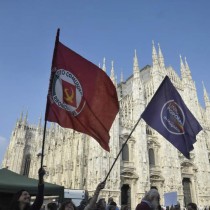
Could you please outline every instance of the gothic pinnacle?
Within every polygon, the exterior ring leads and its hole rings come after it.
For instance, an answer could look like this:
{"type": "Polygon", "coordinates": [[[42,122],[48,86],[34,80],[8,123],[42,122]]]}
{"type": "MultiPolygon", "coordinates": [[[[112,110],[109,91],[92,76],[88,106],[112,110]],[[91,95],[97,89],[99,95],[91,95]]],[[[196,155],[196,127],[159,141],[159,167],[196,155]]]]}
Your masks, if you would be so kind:
{"type": "Polygon", "coordinates": [[[181,75],[182,79],[186,76],[184,63],[183,62],[181,54],[180,55],[180,67],[181,75]]]}
{"type": "Polygon", "coordinates": [[[39,118],[39,122],[38,127],[41,127],[42,119],[42,113],[39,118]]]}
{"type": "Polygon", "coordinates": [[[208,94],[203,81],[202,82],[204,95],[204,100],[206,105],[209,101],[209,99],[208,94]]]}
{"type": "Polygon", "coordinates": [[[25,116],[24,119],[24,123],[27,123],[28,113],[28,111],[27,111],[25,116]]]}
{"type": "Polygon", "coordinates": [[[21,111],[19,122],[20,121],[24,120],[23,119],[23,111],[21,111]]]}
{"type": "Polygon", "coordinates": [[[121,74],[120,82],[123,82],[124,81],[123,76],[123,71],[122,69],[121,74]]]}
{"type": "Polygon", "coordinates": [[[135,48],[134,53],[134,64],[133,62],[134,67],[139,67],[138,63],[137,52],[135,48]]]}
{"type": "Polygon", "coordinates": [[[155,45],[153,40],[152,43],[152,57],[153,63],[153,67],[158,65],[158,59],[156,50],[155,45]]]}
{"type": "Polygon", "coordinates": [[[104,56],[103,61],[103,63],[102,68],[105,73],[106,71],[106,67],[105,62],[106,60],[104,56]]]}
{"type": "Polygon", "coordinates": [[[164,59],[160,46],[159,42],[158,44],[158,58],[161,69],[165,69],[165,66],[164,59]]]}
{"type": "Polygon", "coordinates": [[[186,56],[185,58],[185,67],[187,74],[190,80],[191,79],[192,81],[191,72],[189,66],[187,62],[186,56]]]}
{"type": "Polygon", "coordinates": [[[138,77],[139,77],[139,68],[137,54],[136,49],[134,52],[133,67],[133,74],[135,78],[138,77]]]}
{"type": "Polygon", "coordinates": [[[114,84],[115,84],[115,80],[114,69],[114,61],[111,61],[111,73],[110,77],[114,84]]]}

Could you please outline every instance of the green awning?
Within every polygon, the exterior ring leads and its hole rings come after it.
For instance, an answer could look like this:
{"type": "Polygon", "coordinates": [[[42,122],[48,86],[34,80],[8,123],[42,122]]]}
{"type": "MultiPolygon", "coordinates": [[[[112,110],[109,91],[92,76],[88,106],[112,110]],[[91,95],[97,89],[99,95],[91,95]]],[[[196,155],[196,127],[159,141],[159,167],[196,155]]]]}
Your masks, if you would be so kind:
{"type": "MultiPolygon", "coordinates": [[[[27,190],[30,194],[31,195],[36,195],[38,187],[38,180],[30,178],[27,177],[16,173],[9,170],[5,168],[1,169],[0,170],[0,193],[11,193],[13,194],[22,189],[23,189],[27,190]]],[[[65,187],[54,184],[48,183],[45,182],[44,196],[59,196],[59,200],[61,201],[63,200],[64,192],[64,188],[65,187]]]]}

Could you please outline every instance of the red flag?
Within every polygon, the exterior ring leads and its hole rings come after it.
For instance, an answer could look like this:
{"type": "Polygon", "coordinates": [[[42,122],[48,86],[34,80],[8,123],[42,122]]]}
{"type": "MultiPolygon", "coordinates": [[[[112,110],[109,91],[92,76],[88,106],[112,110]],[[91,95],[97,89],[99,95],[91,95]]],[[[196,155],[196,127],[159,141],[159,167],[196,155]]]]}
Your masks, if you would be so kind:
{"type": "Polygon", "coordinates": [[[109,151],[109,131],[116,116],[119,110],[119,107],[116,89],[112,82],[105,72],[89,61],[84,58],[61,43],[58,39],[58,34],[57,36],[52,65],[51,76],[47,101],[47,105],[45,117],[45,121],[56,122],[61,126],[67,128],[71,128],[75,130],[89,135],[98,141],[101,146],[106,150],[109,151]]]}

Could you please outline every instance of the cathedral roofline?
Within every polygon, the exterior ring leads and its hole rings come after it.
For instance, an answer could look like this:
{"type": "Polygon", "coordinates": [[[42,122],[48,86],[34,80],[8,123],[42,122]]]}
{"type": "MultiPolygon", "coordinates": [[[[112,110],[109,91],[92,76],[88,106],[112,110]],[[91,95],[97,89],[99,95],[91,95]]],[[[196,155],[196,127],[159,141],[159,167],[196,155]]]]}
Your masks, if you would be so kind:
{"type": "MultiPolygon", "coordinates": [[[[140,72],[141,72],[150,68],[151,68],[151,65],[147,65],[141,69],[140,68],[140,72]]],[[[130,79],[134,76],[133,75],[132,73],[124,82],[120,82],[119,84],[124,84],[130,79]]]]}

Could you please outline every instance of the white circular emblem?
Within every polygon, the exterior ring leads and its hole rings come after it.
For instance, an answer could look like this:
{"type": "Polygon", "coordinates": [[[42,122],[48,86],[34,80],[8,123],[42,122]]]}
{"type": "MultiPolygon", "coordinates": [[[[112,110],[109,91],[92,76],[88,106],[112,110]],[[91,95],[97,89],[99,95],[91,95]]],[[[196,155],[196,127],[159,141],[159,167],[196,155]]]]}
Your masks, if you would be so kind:
{"type": "Polygon", "coordinates": [[[76,77],[70,72],[66,70],[62,69],[60,69],[55,72],[53,80],[52,96],[53,100],[57,106],[67,111],[71,112],[73,116],[76,116],[81,113],[81,112],[85,105],[85,102],[83,98],[83,92],[82,87],[80,83],[76,77]]]}
{"type": "Polygon", "coordinates": [[[169,100],[163,105],[160,116],[161,117],[161,121],[164,126],[169,132],[173,134],[180,135],[185,133],[184,129],[185,117],[184,113],[181,107],[173,100],[169,100]]]}

